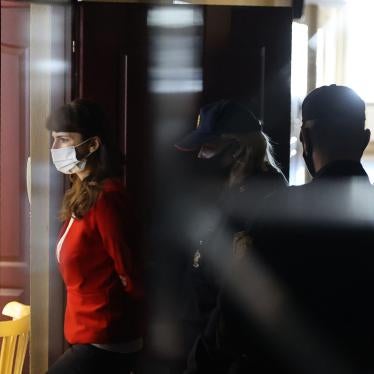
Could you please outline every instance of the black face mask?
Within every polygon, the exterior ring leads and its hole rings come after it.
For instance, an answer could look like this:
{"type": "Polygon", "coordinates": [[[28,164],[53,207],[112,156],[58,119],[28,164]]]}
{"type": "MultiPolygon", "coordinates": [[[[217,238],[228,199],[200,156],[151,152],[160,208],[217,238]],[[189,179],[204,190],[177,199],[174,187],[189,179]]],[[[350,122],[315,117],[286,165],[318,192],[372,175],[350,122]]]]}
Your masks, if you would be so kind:
{"type": "Polygon", "coordinates": [[[304,161],[311,176],[314,177],[315,175],[315,170],[312,156],[312,152],[308,152],[308,154],[307,156],[304,149],[303,154],[304,161]]]}
{"type": "MultiPolygon", "coordinates": [[[[303,138],[303,134],[301,130],[300,135],[300,142],[302,143],[303,149],[303,158],[309,172],[312,177],[316,176],[315,175],[315,169],[313,161],[313,150],[312,145],[308,141],[307,144],[306,144],[303,138]],[[306,154],[305,149],[305,148],[307,145],[308,144],[308,154],[306,154]]],[[[305,129],[304,131],[309,131],[309,129],[305,129]]]]}
{"type": "Polygon", "coordinates": [[[223,183],[228,179],[232,166],[236,159],[233,156],[240,146],[238,142],[232,142],[234,143],[228,144],[227,148],[217,155],[209,159],[203,159],[199,160],[198,164],[199,173],[202,178],[223,183]]]}

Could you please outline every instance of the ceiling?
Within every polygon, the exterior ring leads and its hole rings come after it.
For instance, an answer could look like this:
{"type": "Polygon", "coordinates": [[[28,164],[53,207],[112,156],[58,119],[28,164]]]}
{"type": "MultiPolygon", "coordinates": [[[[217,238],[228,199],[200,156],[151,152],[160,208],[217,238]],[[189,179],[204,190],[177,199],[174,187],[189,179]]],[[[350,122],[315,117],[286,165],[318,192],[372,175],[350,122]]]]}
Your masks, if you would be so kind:
{"type": "Polygon", "coordinates": [[[349,0],[304,0],[305,4],[309,4],[326,5],[331,5],[335,6],[338,5],[342,5],[346,4],[349,0]]]}

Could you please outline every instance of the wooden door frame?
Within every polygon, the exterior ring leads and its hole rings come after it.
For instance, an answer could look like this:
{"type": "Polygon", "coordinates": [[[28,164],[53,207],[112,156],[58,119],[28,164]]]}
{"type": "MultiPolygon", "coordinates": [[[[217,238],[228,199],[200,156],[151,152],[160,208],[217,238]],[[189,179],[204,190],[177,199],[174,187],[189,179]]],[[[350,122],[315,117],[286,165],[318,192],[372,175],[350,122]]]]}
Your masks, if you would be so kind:
{"type": "Polygon", "coordinates": [[[31,4],[30,21],[30,137],[31,171],[31,198],[30,249],[31,313],[30,374],[38,374],[47,371],[48,367],[64,350],[63,325],[64,297],[64,290],[54,257],[55,239],[60,224],[57,219],[58,209],[64,186],[64,177],[56,172],[51,166],[49,149],[51,138],[45,127],[45,122],[50,112],[65,102],[70,100],[70,26],[70,4],[31,4]]]}
{"type": "MultiPolygon", "coordinates": [[[[58,214],[65,188],[66,178],[51,166],[50,171],[50,209],[49,213],[50,231],[51,240],[50,245],[49,270],[49,296],[48,361],[49,367],[64,352],[67,346],[63,333],[65,302],[65,289],[54,254],[55,242],[61,223],[58,219],[58,214]]],[[[59,27],[52,27],[52,45],[51,56],[52,60],[63,61],[65,65],[65,69],[64,74],[52,75],[51,80],[51,112],[63,104],[71,101],[72,95],[72,72],[71,68],[72,54],[72,10],[69,4],[52,7],[52,24],[59,27]]]]}
{"type": "MultiPolygon", "coordinates": [[[[188,5],[219,5],[242,6],[253,6],[276,7],[292,7],[294,2],[293,0],[188,0],[183,2],[183,4],[188,5]]],[[[172,0],[78,0],[79,2],[114,3],[140,3],[145,4],[166,5],[170,5],[177,4],[172,0]]]]}

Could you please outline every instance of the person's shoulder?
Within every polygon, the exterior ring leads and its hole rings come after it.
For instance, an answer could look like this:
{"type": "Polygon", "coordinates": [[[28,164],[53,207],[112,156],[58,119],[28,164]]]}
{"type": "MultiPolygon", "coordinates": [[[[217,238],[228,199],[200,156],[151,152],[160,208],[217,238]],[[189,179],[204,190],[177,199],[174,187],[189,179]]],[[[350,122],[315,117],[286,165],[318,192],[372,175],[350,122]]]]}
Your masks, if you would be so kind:
{"type": "Polygon", "coordinates": [[[137,207],[136,208],[135,202],[134,193],[128,190],[120,178],[108,178],[103,181],[101,187],[101,191],[98,197],[96,204],[96,209],[99,211],[104,208],[110,210],[126,212],[131,215],[135,219],[137,207]]]}
{"type": "Polygon", "coordinates": [[[97,199],[96,206],[99,210],[102,205],[109,206],[118,206],[123,204],[127,204],[128,198],[127,193],[125,187],[120,179],[112,178],[108,178],[103,181],[101,185],[101,190],[97,199]]]}
{"type": "Polygon", "coordinates": [[[268,204],[274,204],[275,209],[294,209],[295,207],[299,207],[300,201],[304,202],[307,196],[311,195],[313,191],[313,187],[311,183],[307,183],[302,185],[288,185],[278,189],[268,196],[267,199],[268,204]]]}
{"type": "Polygon", "coordinates": [[[285,177],[283,173],[279,168],[272,165],[268,162],[267,163],[266,161],[265,166],[262,171],[263,176],[266,176],[270,178],[273,178],[282,180],[286,183],[287,183],[287,179],[285,177]]]}
{"type": "Polygon", "coordinates": [[[254,227],[260,227],[264,225],[271,226],[282,224],[294,217],[294,210],[302,205],[299,201],[303,202],[302,198],[304,186],[289,186],[283,185],[266,196],[262,202],[261,206],[254,222],[254,227]]]}
{"type": "Polygon", "coordinates": [[[288,185],[288,182],[286,178],[280,169],[278,169],[268,163],[264,166],[266,167],[260,171],[256,176],[257,181],[262,181],[261,183],[269,186],[269,189],[273,192],[279,191],[287,189],[288,185]]]}
{"type": "Polygon", "coordinates": [[[123,193],[125,190],[124,184],[122,182],[119,178],[106,178],[102,183],[102,192],[105,193],[116,192],[123,193]]]}

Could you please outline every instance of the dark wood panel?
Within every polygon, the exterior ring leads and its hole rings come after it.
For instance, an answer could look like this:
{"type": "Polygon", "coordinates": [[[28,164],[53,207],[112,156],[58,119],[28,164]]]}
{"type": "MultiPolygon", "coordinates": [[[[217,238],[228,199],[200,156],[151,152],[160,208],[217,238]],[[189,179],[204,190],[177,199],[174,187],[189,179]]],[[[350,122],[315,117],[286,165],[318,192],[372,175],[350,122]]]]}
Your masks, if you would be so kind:
{"type": "MultiPolygon", "coordinates": [[[[176,332],[171,325],[183,297],[180,293],[181,273],[185,270],[187,253],[192,248],[192,239],[188,236],[186,225],[191,195],[200,193],[200,186],[190,177],[196,170],[196,155],[178,153],[173,147],[174,142],[187,132],[195,128],[197,115],[201,106],[218,99],[243,96],[251,102],[257,115],[262,117],[265,131],[273,138],[278,158],[284,172],[288,175],[290,112],[290,67],[292,10],[287,8],[267,8],[218,6],[114,4],[78,3],[76,7],[74,31],[77,49],[74,62],[73,96],[85,96],[96,100],[103,105],[109,115],[108,128],[128,158],[126,170],[128,189],[132,194],[144,224],[149,252],[147,274],[149,278],[148,300],[151,307],[151,328],[157,328],[157,323],[169,323],[170,333],[176,332]],[[191,24],[176,25],[176,9],[184,14],[181,19],[191,19],[191,24]],[[187,212],[180,212],[182,206],[187,212]]],[[[177,331],[175,343],[163,348],[151,337],[148,343],[156,356],[177,359],[183,356],[177,331]]]]}
{"type": "Polygon", "coordinates": [[[77,47],[75,61],[80,65],[73,67],[76,74],[73,95],[94,99],[102,105],[108,114],[108,127],[113,139],[126,155],[127,162],[126,171],[128,188],[136,201],[145,201],[148,194],[146,186],[150,186],[147,178],[145,161],[149,159],[150,138],[147,134],[148,130],[147,117],[148,113],[147,80],[147,63],[148,59],[146,17],[146,10],[147,6],[130,4],[79,4],[76,9],[75,19],[80,23],[75,26],[75,37],[77,47]],[[127,78],[125,82],[125,63],[127,63],[127,78]],[[130,139],[125,146],[125,138],[130,139]],[[128,124],[125,130],[125,118],[128,124]],[[101,27],[96,26],[101,23],[101,27]]]}
{"type": "Polygon", "coordinates": [[[23,130],[26,124],[25,120],[25,68],[28,49],[16,46],[1,44],[2,70],[1,90],[7,94],[2,96],[2,111],[1,115],[2,125],[1,130],[0,167],[2,177],[0,181],[0,194],[1,198],[0,211],[0,236],[1,258],[5,260],[23,260],[24,254],[23,238],[25,237],[23,217],[28,216],[24,209],[24,204],[26,188],[26,181],[25,142],[23,130]]]}
{"type": "Polygon", "coordinates": [[[5,288],[9,288],[13,286],[17,288],[22,288],[24,282],[25,276],[27,273],[28,264],[25,262],[0,261],[0,281],[1,287],[5,288]]]}
{"type": "Polygon", "coordinates": [[[29,7],[27,3],[2,2],[1,17],[2,22],[1,45],[1,112],[0,151],[0,282],[0,310],[10,298],[29,304],[29,228],[30,208],[27,196],[26,177],[26,166],[29,153],[29,89],[28,85],[29,31],[29,7]]]}
{"type": "Polygon", "coordinates": [[[227,7],[217,6],[206,8],[206,15],[204,61],[204,102],[214,101],[221,98],[238,97],[246,97],[251,105],[256,115],[263,120],[265,132],[271,137],[274,142],[277,159],[281,166],[284,173],[288,176],[289,162],[290,107],[291,41],[292,12],[290,8],[242,7],[227,7]]]}
{"type": "MultiPolygon", "coordinates": [[[[29,154],[29,37],[29,26],[30,6],[28,2],[8,1],[1,1],[1,102],[0,149],[0,312],[7,302],[15,300],[30,305],[29,253],[30,213],[30,205],[27,197],[26,176],[26,167],[29,154]]],[[[29,361],[27,352],[23,370],[23,374],[29,372],[29,361]]]]}

